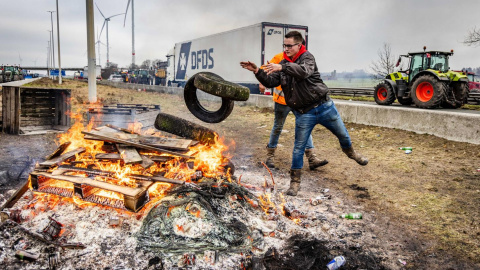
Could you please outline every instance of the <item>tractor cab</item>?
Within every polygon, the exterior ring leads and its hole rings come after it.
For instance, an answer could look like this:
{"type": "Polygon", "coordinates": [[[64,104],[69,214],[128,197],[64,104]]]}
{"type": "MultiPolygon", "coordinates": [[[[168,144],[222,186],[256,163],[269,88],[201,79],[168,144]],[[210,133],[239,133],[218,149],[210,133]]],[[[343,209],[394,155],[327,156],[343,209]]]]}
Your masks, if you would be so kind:
{"type": "Polygon", "coordinates": [[[415,77],[419,72],[430,69],[433,70],[444,73],[449,70],[449,65],[448,60],[449,56],[453,54],[453,52],[431,51],[427,52],[409,53],[411,58],[409,69],[410,70],[409,75],[409,81],[415,77]]]}

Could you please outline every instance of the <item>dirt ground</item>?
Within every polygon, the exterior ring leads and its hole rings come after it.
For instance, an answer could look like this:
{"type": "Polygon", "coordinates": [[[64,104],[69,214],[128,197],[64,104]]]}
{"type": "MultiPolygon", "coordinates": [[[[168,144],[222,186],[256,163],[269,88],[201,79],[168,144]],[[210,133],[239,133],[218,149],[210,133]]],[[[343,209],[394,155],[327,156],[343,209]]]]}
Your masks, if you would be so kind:
{"type": "MultiPolygon", "coordinates": [[[[480,269],[480,221],[477,216],[480,209],[480,145],[449,141],[438,137],[399,130],[346,123],[355,148],[370,159],[369,164],[364,167],[358,165],[343,154],[336,138],[325,128],[317,126],[312,133],[317,156],[328,159],[329,164],[314,171],[308,170],[308,165],[304,166],[300,193],[294,200],[305,202],[320,194],[321,189],[330,188],[336,211],[356,212],[360,210],[363,214],[362,226],[373,235],[371,241],[364,240],[361,246],[378,250],[388,250],[389,258],[382,258],[386,269],[480,269]],[[414,151],[408,155],[397,147],[412,146],[414,151]],[[398,262],[400,257],[407,265],[398,262]]],[[[97,89],[99,98],[104,104],[126,103],[145,104],[160,104],[162,111],[194,122],[215,130],[231,145],[230,154],[237,169],[236,176],[245,175],[243,179],[260,185],[265,179],[248,179],[247,175],[251,173],[263,174],[266,179],[271,177],[260,162],[265,160],[265,149],[273,122],[273,110],[236,105],[231,115],[223,122],[216,124],[203,123],[192,115],[185,106],[182,98],[178,96],[111,88],[99,85],[97,89]]],[[[24,136],[0,135],[0,196],[6,197],[6,192],[19,185],[20,179],[25,178],[33,164],[55,150],[55,134],[24,136]]],[[[294,117],[291,113],[287,119],[275,157],[277,168],[271,171],[280,191],[288,188],[288,172],[291,162],[291,155],[294,139],[294,117]]],[[[72,89],[72,105],[74,110],[87,107],[84,103],[87,99],[87,84],[65,80],[63,87],[72,89]]]]}

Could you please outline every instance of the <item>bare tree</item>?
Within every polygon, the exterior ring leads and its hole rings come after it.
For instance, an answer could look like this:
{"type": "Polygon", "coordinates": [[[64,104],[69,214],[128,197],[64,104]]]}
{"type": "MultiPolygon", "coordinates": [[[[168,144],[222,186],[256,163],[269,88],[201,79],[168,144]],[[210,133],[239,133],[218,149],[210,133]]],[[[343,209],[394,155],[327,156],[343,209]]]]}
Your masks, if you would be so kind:
{"type": "Polygon", "coordinates": [[[471,30],[465,38],[465,39],[463,43],[467,45],[468,46],[476,46],[474,47],[480,46],[480,29],[476,29],[476,26],[472,31],[471,30]]]}
{"type": "Polygon", "coordinates": [[[385,76],[393,72],[395,67],[395,58],[392,54],[390,45],[388,43],[384,43],[382,48],[378,50],[378,54],[379,58],[377,61],[373,61],[371,67],[371,68],[373,72],[373,77],[376,79],[381,79],[385,78],[385,76]]]}
{"type": "Polygon", "coordinates": [[[151,65],[151,60],[145,60],[142,62],[142,66],[141,64],[140,68],[145,69],[149,69],[149,68],[151,65]]]}

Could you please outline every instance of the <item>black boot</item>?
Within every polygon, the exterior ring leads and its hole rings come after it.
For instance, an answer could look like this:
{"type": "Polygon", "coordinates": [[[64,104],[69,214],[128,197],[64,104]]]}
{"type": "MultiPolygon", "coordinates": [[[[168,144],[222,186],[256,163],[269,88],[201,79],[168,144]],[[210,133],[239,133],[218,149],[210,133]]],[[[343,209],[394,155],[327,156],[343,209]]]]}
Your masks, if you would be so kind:
{"type": "Polygon", "coordinates": [[[368,163],[368,159],[360,154],[354,150],[352,146],[349,148],[345,148],[347,149],[342,148],[342,150],[349,158],[353,159],[359,164],[363,166],[367,165],[368,163]]]}
{"type": "Polygon", "coordinates": [[[301,176],[301,169],[291,169],[290,172],[291,179],[289,188],[286,192],[286,195],[295,196],[296,196],[299,190],[300,190],[301,176]]]}
{"type": "Polygon", "coordinates": [[[326,159],[322,160],[318,159],[316,155],[313,151],[313,149],[306,149],[305,152],[305,156],[307,157],[309,164],[309,168],[310,170],[314,170],[317,168],[325,165],[329,163],[328,162],[326,159]]]}

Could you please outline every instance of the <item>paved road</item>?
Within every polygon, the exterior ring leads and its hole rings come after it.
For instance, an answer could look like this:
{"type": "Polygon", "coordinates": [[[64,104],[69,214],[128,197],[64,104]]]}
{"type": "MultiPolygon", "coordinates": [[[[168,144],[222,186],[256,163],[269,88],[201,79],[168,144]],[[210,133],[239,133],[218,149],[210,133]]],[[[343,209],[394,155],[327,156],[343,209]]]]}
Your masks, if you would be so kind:
{"type": "MultiPolygon", "coordinates": [[[[400,104],[395,103],[390,105],[386,106],[379,105],[374,102],[362,101],[348,101],[349,103],[358,104],[362,104],[382,107],[387,108],[391,107],[392,108],[403,108],[408,110],[421,112],[423,111],[427,112],[431,111],[444,112],[459,113],[463,114],[476,115],[480,116],[480,111],[471,110],[463,109],[446,109],[442,108],[430,109],[425,109],[419,108],[413,105],[409,106],[405,106],[400,104]]],[[[341,100],[340,102],[347,101],[345,100],[341,100]]],[[[335,100],[336,103],[340,100],[335,100]]]]}
{"type": "Polygon", "coordinates": [[[1,82],[0,86],[6,85],[4,86],[20,86],[24,84],[29,83],[38,79],[40,79],[40,77],[36,78],[22,80],[10,82],[2,83],[1,82]]]}

